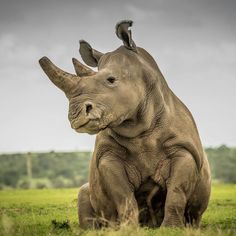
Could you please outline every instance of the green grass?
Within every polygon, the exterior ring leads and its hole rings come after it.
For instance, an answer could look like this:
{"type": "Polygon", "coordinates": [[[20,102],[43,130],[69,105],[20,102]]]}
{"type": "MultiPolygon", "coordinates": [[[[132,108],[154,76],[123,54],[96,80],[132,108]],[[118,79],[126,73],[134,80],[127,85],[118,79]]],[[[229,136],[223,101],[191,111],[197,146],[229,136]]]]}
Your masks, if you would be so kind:
{"type": "Polygon", "coordinates": [[[186,235],[190,236],[211,235],[236,235],[236,185],[213,185],[211,200],[209,206],[203,217],[201,228],[197,230],[189,229],[167,229],[169,228],[154,229],[123,227],[119,230],[106,229],[98,231],[84,231],[79,228],[77,217],[77,203],[76,201],[78,189],[62,189],[28,190],[8,190],[0,191],[0,235],[4,235],[8,236],[13,235],[31,236],[46,235],[117,235],[161,235],[165,236],[169,235],[178,236],[186,235]]]}

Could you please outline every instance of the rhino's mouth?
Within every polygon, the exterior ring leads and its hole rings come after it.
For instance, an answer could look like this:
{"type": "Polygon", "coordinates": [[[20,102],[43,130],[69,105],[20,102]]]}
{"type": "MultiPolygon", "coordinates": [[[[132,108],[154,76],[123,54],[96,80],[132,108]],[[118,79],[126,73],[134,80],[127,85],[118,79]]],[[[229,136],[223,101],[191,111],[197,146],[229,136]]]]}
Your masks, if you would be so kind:
{"type": "Polygon", "coordinates": [[[73,123],[72,121],[72,127],[76,132],[81,133],[96,134],[100,132],[100,131],[105,129],[110,125],[108,124],[103,124],[105,123],[101,122],[101,119],[90,119],[79,125],[78,126],[76,122],[73,123]]]}
{"type": "Polygon", "coordinates": [[[110,122],[108,122],[108,120],[102,118],[102,117],[99,119],[90,119],[87,117],[83,117],[85,118],[79,119],[79,118],[71,120],[71,126],[76,132],[81,133],[96,134],[102,130],[106,129],[109,126],[110,122]]]}
{"type": "Polygon", "coordinates": [[[99,119],[89,119],[85,121],[82,123],[77,120],[75,120],[71,122],[71,126],[76,132],[81,133],[96,134],[103,130],[104,130],[107,128],[113,128],[119,126],[125,119],[125,117],[124,116],[114,119],[114,117],[112,114],[108,114],[107,116],[102,117],[99,119]]]}
{"type": "Polygon", "coordinates": [[[109,112],[113,109],[104,105],[92,103],[93,107],[92,109],[88,111],[84,106],[82,108],[78,106],[71,106],[71,110],[69,112],[69,118],[71,125],[71,126],[76,132],[81,133],[96,134],[103,130],[107,128],[115,128],[121,125],[130,115],[129,113],[126,113],[126,115],[119,115],[115,112],[109,112]]]}

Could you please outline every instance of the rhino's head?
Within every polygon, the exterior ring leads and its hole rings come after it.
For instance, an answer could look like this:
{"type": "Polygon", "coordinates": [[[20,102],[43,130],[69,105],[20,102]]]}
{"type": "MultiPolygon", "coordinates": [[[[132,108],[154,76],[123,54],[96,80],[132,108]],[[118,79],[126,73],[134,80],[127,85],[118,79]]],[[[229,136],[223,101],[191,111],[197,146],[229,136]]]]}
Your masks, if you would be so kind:
{"type": "MultiPolygon", "coordinates": [[[[152,66],[156,66],[155,62],[145,50],[136,47],[131,36],[131,32],[128,28],[132,25],[132,21],[122,21],[116,25],[116,34],[125,44],[114,51],[104,54],[99,52],[94,49],[85,41],[80,41],[80,54],[86,64],[93,67],[98,67],[98,72],[95,72],[75,59],[73,59],[76,75],[71,74],[63,71],[57,67],[46,57],[41,58],[39,62],[41,66],[51,81],[64,92],[69,100],[69,118],[72,128],[79,132],[85,132],[90,134],[94,134],[109,127],[122,135],[133,137],[146,129],[144,124],[147,122],[141,120],[143,112],[145,112],[148,94],[153,87],[153,83],[157,83],[155,79],[148,78],[147,73],[148,69],[150,74],[154,72],[152,66]],[[152,60],[150,64],[146,62],[152,60]]],[[[144,120],[149,118],[146,116],[144,120]]]]}

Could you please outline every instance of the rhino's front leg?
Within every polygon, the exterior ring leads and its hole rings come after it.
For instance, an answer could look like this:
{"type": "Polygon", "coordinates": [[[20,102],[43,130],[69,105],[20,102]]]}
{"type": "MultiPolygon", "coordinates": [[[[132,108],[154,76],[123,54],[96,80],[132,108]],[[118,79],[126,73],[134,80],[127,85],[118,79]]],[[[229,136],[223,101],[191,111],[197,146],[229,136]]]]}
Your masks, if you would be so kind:
{"type": "Polygon", "coordinates": [[[137,202],[134,195],[134,186],[130,182],[127,175],[124,164],[121,159],[114,157],[108,156],[104,156],[100,159],[98,168],[100,175],[102,188],[107,196],[113,203],[115,205],[118,216],[118,222],[124,222],[137,225],[138,223],[138,207],[137,202]]]}
{"type": "Polygon", "coordinates": [[[165,205],[164,219],[161,226],[172,227],[184,227],[185,223],[185,210],[189,199],[196,185],[196,182],[198,177],[198,173],[196,164],[191,154],[187,153],[185,155],[179,156],[174,157],[171,161],[171,170],[170,177],[167,183],[167,194],[166,198],[165,205]]]}

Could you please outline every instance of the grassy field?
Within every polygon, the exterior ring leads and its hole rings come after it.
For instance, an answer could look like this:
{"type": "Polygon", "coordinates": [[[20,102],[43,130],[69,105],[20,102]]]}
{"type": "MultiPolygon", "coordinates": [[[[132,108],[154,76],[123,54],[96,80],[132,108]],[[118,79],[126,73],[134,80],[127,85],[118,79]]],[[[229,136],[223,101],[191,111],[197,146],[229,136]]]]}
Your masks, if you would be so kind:
{"type": "Polygon", "coordinates": [[[79,228],[77,221],[77,204],[76,200],[78,189],[56,189],[34,190],[10,190],[0,191],[0,235],[4,235],[8,236],[13,235],[31,236],[46,235],[136,235],[134,236],[143,235],[175,235],[179,236],[186,235],[192,236],[197,235],[236,235],[236,185],[214,185],[213,187],[211,199],[209,207],[204,215],[201,228],[197,230],[189,229],[172,229],[164,228],[152,230],[154,229],[122,227],[118,230],[106,229],[98,231],[84,231],[79,228]]]}

